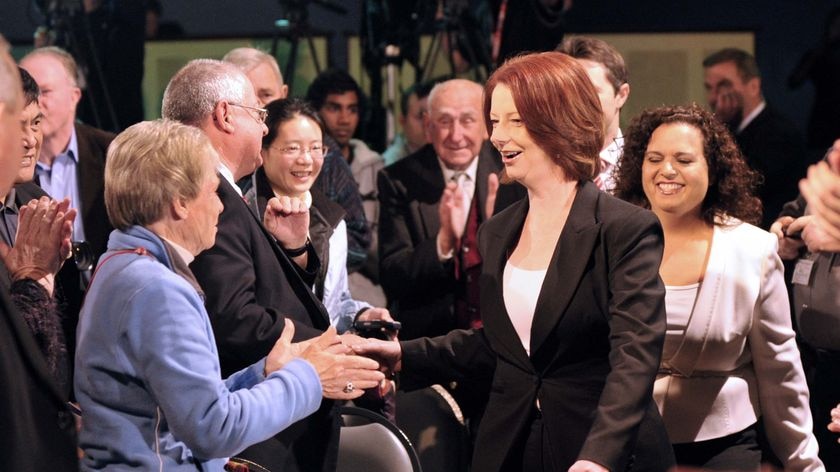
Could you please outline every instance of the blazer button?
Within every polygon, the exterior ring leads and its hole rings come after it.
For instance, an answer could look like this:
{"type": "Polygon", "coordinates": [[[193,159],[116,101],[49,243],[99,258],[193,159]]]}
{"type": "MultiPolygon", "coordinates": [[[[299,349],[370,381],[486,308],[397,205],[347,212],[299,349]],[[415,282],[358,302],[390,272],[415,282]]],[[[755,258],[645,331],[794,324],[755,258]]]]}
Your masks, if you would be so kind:
{"type": "Polygon", "coordinates": [[[60,429],[68,429],[74,422],[71,414],[67,412],[62,410],[57,413],[57,423],[60,429]]]}
{"type": "Polygon", "coordinates": [[[470,247],[468,246],[464,246],[462,249],[463,252],[466,253],[470,252],[470,247]]]}

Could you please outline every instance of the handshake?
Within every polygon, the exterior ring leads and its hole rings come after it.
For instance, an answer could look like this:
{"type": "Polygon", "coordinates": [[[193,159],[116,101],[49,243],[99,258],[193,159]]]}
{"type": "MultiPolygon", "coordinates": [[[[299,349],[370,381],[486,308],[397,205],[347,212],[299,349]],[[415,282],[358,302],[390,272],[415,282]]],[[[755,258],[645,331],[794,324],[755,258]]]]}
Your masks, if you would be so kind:
{"type": "MultiPolygon", "coordinates": [[[[318,337],[295,343],[291,342],[295,330],[293,322],[287,318],[283,332],[266,358],[265,367],[265,376],[280,369],[293,359],[300,358],[313,365],[321,381],[323,397],[335,400],[351,400],[362,396],[366,390],[377,388],[381,396],[390,389],[392,384],[389,380],[400,367],[401,348],[396,339],[396,332],[386,340],[362,337],[349,333],[338,335],[335,327],[331,326],[328,330],[318,337]]],[[[398,329],[399,323],[391,321],[389,316],[376,320],[365,320],[355,325],[372,328],[378,332],[388,333],[387,328],[392,327],[398,329]]],[[[379,310],[375,308],[367,311],[379,310]]]]}

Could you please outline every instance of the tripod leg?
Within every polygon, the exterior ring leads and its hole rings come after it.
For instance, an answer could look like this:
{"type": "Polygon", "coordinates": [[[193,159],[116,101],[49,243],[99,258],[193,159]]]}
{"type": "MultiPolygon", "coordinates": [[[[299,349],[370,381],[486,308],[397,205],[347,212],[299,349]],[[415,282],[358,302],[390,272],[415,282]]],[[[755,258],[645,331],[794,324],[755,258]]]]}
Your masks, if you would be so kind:
{"type": "Polygon", "coordinates": [[[310,34],[307,31],[306,35],[305,35],[315,69],[317,76],[322,72],[320,67],[316,49],[315,50],[314,42],[310,34]]]}
{"type": "Polygon", "coordinates": [[[297,59],[298,47],[298,38],[295,36],[290,39],[290,48],[289,55],[284,72],[284,80],[291,91],[292,89],[297,59]]]}

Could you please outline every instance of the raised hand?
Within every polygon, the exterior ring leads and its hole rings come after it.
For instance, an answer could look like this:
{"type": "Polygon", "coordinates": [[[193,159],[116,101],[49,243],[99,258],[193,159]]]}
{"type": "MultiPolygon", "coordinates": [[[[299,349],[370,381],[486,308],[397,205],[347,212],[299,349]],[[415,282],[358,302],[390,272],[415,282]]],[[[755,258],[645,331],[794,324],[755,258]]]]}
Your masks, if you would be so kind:
{"type": "Polygon", "coordinates": [[[464,193],[455,182],[448,182],[441,197],[438,207],[440,223],[440,228],[437,236],[437,240],[442,253],[446,254],[453,250],[463,234],[468,216],[465,211],[463,201],[465,197],[464,193]]]}
{"type": "Polygon", "coordinates": [[[840,176],[832,170],[827,162],[821,162],[809,167],[807,178],[800,181],[799,187],[802,194],[808,203],[808,207],[814,216],[821,229],[830,237],[840,242],[840,176]]]}
{"type": "Polygon", "coordinates": [[[289,249],[299,248],[305,245],[307,239],[310,219],[309,210],[301,198],[284,196],[271,198],[267,203],[263,219],[264,226],[284,248],[289,249]]]}
{"type": "Polygon", "coordinates": [[[792,260],[797,258],[805,244],[802,240],[800,236],[802,230],[810,220],[810,216],[806,216],[795,219],[789,216],[785,216],[775,220],[769,231],[779,239],[778,253],[781,259],[786,260],[792,260]]]}
{"type": "Polygon", "coordinates": [[[498,174],[492,172],[488,175],[487,186],[487,195],[485,205],[485,220],[493,216],[497,193],[500,185],[498,174]]]}
{"type": "Polygon", "coordinates": [[[59,271],[63,263],[71,255],[71,245],[72,225],[77,211],[69,208],[70,202],[68,198],[59,202],[43,196],[40,200],[33,200],[20,208],[14,249],[0,243],[0,254],[7,266],[13,280],[29,278],[37,281],[52,295],[55,274],[59,271]]]}

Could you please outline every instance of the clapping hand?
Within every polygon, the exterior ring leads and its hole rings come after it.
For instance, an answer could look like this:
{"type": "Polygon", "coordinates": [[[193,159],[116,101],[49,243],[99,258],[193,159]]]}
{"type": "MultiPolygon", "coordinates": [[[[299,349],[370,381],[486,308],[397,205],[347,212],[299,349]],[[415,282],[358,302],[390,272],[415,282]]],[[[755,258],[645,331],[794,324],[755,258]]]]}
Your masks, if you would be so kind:
{"type": "Polygon", "coordinates": [[[13,280],[28,278],[38,281],[52,295],[55,274],[59,271],[64,261],[70,256],[72,248],[71,244],[72,226],[77,210],[69,208],[70,202],[67,198],[59,202],[45,196],[20,207],[14,248],[10,248],[0,242],[0,255],[3,259],[13,280]]]}

